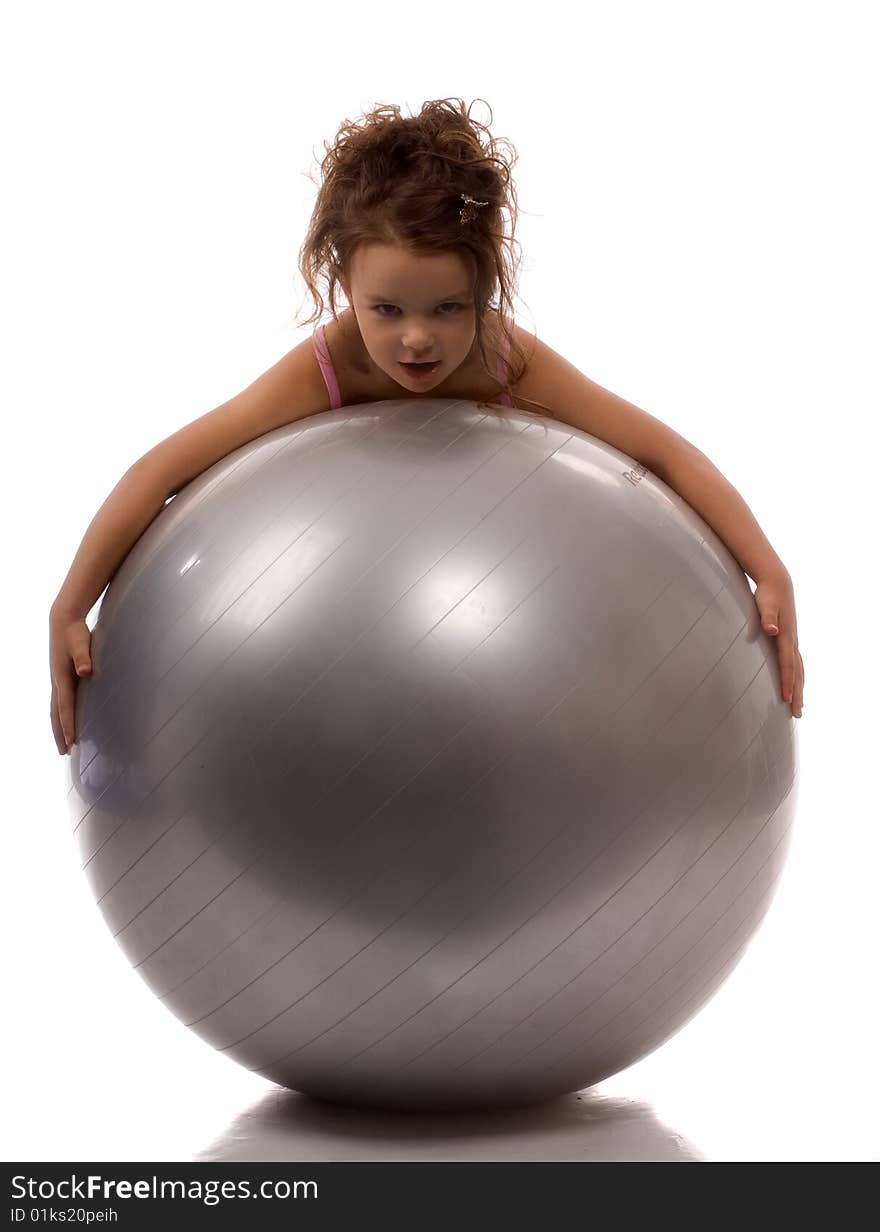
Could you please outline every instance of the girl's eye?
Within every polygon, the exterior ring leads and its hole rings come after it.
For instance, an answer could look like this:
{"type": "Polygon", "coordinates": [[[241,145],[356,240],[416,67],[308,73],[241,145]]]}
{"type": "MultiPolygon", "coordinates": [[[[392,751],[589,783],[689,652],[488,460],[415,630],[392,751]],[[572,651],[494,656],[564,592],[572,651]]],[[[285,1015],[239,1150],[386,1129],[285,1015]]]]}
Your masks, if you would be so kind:
{"type": "MultiPolygon", "coordinates": [[[[375,306],[375,311],[381,316],[389,315],[380,310],[385,308],[389,308],[396,311],[396,306],[389,304],[380,304],[375,306]]],[[[441,308],[448,308],[459,309],[463,307],[460,303],[454,302],[448,302],[438,306],[441,308]]],[[[440,315],[455,315],[455,312],[445,312],[440,315]]]]}

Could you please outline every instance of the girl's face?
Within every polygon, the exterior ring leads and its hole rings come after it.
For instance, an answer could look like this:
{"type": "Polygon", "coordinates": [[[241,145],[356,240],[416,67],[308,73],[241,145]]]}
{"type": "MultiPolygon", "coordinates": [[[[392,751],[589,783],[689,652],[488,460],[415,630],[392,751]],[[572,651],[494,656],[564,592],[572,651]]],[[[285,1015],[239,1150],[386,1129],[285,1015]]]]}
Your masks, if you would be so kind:
{"type": "Polygon", "coordinates": [[[476,335],[475,308],[472,293],[473,277],[464,258],[455,252],[419,256],[397,245],[376,243],[359,245],[351,259],[350,280],[339,279],[356,318],[365,347],[374,363],[408,391],[424,391],[436,387],[469,357],[476,335]],[[436,360],[435,367],[422,376],[404,364],[436,360]]]}

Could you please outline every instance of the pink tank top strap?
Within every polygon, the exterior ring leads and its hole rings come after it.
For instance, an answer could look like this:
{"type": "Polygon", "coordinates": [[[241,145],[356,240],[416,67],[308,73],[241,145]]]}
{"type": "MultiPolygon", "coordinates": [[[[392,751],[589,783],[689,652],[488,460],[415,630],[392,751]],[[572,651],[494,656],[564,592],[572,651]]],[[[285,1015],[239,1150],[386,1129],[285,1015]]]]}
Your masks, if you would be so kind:
{"type": "MultiPolygon", "coordinates": [[[[502,358],[499,362],[497,370],[497,379],[501,382],[505,382],[509,377],[509,364],[510,344],[509,340],[506,336],[502,335],[501,340],[502,358]]],[[[514,410],[514,404],[508,392],[504,391],[495,400],[499,403],[508,407],[514,410]]],[[[508,323],[512,329],[512,322],[508,322],[508,323]]]]}
{"type": "Polygon", "coordinates": [[[316,356],[328,393],[330,401],[330,409],[341,409],[341,397],[338,383],[324,333],[324,325],[318,325],[311,336],[316,356]]]}

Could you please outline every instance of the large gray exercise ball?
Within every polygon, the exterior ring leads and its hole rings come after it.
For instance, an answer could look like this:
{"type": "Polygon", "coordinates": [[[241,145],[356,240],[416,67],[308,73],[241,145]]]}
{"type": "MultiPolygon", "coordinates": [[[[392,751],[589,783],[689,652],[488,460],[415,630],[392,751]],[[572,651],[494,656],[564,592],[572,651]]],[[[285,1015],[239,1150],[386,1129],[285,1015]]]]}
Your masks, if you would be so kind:
{"type": "Polygon", "coordinates": [[[655,1050],[697,1013],[737,964],[772,901],[790,840],[797,773],[794,721],[782,697],[775,644],[764,632],[748,581],[724,544],[683,499],[631,457],[557,421],[464,400],[387,400],[318,414],[270,432],[232,453],[191,482],[157,515],[112,578],[92,634],[93,678],[80,681],[69,797],[79,850],[100,911],[129,960],[168,1009],[210,1044],[264,1078],[334,1102],[423,1110],[533,1103],[597,1083],[655,1050]]]}

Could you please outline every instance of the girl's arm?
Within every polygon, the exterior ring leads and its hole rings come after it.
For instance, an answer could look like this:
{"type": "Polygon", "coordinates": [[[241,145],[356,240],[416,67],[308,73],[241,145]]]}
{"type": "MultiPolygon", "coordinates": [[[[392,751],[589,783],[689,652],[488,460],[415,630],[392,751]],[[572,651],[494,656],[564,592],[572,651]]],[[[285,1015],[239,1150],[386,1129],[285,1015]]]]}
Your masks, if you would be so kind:
{"type": "Polygon", "coordinates": [[[306,339],[238,395],[166,438],[133,464],[119,481],[92,520],[50,610],[50,719],[59,753],[66,753],[75,739],[75,702],[77,678],[91,671],[90,634],[85,618],[130,550],[170,498],[203,471],[244,444],[280,426],[328,409],[329,399],[310,339],[306,339]]]}
{"type": "Polygon", "coordinates": [[[750,509],[740,494],[701,451],[690,445],[685,449],[672,450],[655,473],[687,502],[722,539],[745,573],[757,583],[774,577],[789,578],[788,571],[764,534],[750,509]]]}
{"type": "Polygon", "coordinates": [[[329,398],[309,338],[298,345],[238,395],[163,440],[131,466],[94,517],[52,607],[86,616],[131,548],[170,497],[226,455],[271,430],[329,408],[329,398]]]}
{"type": "Polygon", "coordinates": [[[513,387],[514,399],[518,394],[548,406],[554,417],[584,431],[642,463],[678,493],[720,537],[745,572],[756,584],[755,598],[765,631],[778,639],[783,700],[790,702],[796,718],[802,710],[804,671],[799,649],[793,591],[790,575],[740,494],[701,451],[672,429],[633,404],[596,384],[544,343],[516,327],[517,339],[530,356],[523,379],[513,387]]]}
{"type": "Polygon", "coordinates": [[[707,457],[692,445],[685,450],[674,450],[656,473],[687,502],[722,539],[743,570],[757,584],[754,596],[765,632],[776,638],[781,677],[782,700],[790,704],[793,717],[801,717],[803,705],[804,667],[799,645],[793,585],[788,571],[770,544],[743,498],[707,457]]]}

